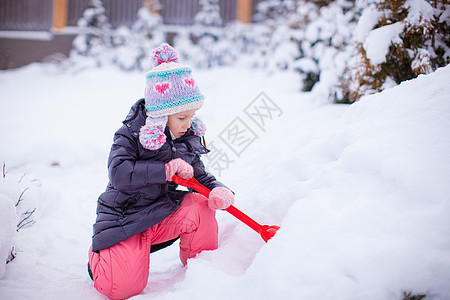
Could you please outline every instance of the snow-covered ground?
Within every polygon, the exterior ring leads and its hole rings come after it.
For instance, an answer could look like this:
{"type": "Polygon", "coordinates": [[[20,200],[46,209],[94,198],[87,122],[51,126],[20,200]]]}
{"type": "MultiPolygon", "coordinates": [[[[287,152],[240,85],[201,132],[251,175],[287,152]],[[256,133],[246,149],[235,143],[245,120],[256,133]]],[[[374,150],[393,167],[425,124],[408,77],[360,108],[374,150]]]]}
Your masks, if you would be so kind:
{"type": "MultiPolygon", "coordinates": [[[[236,67],[211,70],[194,70],[194,76],[206,98],[206,104],[198,114],[208,126],[207,142],[214,151],[204,159],[206,166],[236,193],[236,206],[263,224],[276,224],[282,227],[266,245],[258,235],[226,212],[217,212],[220,228],[220,247],[217,251],[203,252],[182,268],[176,245],[152,254],[149,283],[139,299],[401,299],[404,291],[427,294],[427,299],[450,299],[450,293],[450,146],[450,66],[432,73],[363,99],[351,106],[327,104],[313,95],[298,93],[298,77],[291,73],[278,73],[268,76],[263,72],[236,67]],[[237,128],[246,129],[237,144],[228,134],[237,128]]],[[[0,268],[0,299],[103,299],[87,275],[86,266],[97,199],[107,184],[106,161],[114,131],[119,127],[129,108],[143,94],[144,80],[142,73],[125,73],[109,68],[73,73],[60,71],[48,65],[33,64],[20,70],[0,72],[0,162],[5,162],[6,174],[0,177],[0,259],[6,260],[11,247],[15,247],[16,259],[0,268]],[[34,209],[34,224],[15,232],[14,228],[22,215],[34,209]],[[14,207],[20,197],[21,204],[14,207]]]]}

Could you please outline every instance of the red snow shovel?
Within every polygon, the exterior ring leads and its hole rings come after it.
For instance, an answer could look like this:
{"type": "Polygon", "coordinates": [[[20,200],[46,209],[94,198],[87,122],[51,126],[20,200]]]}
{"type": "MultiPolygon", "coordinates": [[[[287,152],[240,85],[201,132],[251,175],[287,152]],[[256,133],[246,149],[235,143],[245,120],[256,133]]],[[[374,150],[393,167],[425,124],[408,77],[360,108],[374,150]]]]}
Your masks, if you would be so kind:
{"type": "MultiPolygon", "coordinates": [[[[257,232],[261,235],[262,239],[266,242],[274,236],[280,227],[276,225],[261,225],[251,218],[232,205],[225,210],[257,232]]],[[[195,190],[209,199],[210,190],[202,185],[194,178],[188,180],[182,178],[175,174],[172,179],[175,183],[195,190]]]]}

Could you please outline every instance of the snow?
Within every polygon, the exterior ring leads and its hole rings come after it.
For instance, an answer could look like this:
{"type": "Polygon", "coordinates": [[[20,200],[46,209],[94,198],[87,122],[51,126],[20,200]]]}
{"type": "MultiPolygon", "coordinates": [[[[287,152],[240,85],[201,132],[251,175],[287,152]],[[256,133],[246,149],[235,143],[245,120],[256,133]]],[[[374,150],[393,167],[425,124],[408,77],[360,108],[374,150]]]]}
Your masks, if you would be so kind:
{"type": "Polygon", "coordinates": [[[408,0],[405,4],[405,6],[409,9],[408,13],[407,22],[411,24],[419,24],[426,21],[427,22],[431,22],[433,19],[434,10],[430,3],[427,2],[423,0],[408,0]]]}
{"type": "MultiPolygon", "coordinates": [[[[280,225],[281,229],[266,245],[257,234],[225,212],[218,212],[220,249],[202,253],[182,268],[176,245],[152,254],[149,283],[142,294],[132,299],[327,299],[401,299],[404,291],[427,294],[430,299],[448,299],[450,295],[450,222],[448,217],[450,186],[450,141],[449,66],[365,98],[350,106],[326,104],[314,94],[298,93],[298,77],[292,72],[277,72],[270,76],[260,71],[237,66],[194,71],[193,75],[206,97],[205,106],[198,113],[208,127],[206,142],[232,159],[228,167],[215,174],[236,193],[236,206],[262,224],[280,225]],[[237,116],[255,132],[256,138],[238,157],[219,136],[237,116]],[[262,91],[278,109],[261,129],[244,110],[258,101],[262,91]]],[[[0,270],[0,299],[104,299],[95,289],[86,272],[87,253],[91,240],[97,198],[107,184],[106,160],[114,131],[119,127],[129,108],[144,93],[144,72],[123,72],[111,67],[66,73],[51,65],[33,64],[17,70],[0,72],[1,99],[0,138],[0,161],[5,163],[7,172],[0,182],[0,259],[4,260],[14,245],[17,257],[0,270]],[[35,224],[16,232],[11,223],[23,213],[13,206],[26,187],[22,209],[36,207],[35,224]]]]}
{"type": "Polygon", "coordinates": [[[53,39],[53,35],[51,32],[45,31],[0,31],[0,38],[9,39],[18,39],[35,40],[46,41],[50,41],[53,39]]]}
{"type": "Polygon", "coordinates": [[[381,63],[385,62],[386,56],[391,45],[392,44],[401,43],[401,40],[399,36],[402,32],[404,28],[404,23],[398,22],[393,24],[384,26],[371,31],[366,39],[363,44],[364,49],[366,50],[367,56],[373,65],[381,64],[381,63]]]}
{"type": "Polygon", "coordinates": [[[2,263],[0,265],[0,278],[4,278],[6,264],[5,263],[8,259],[10,253],[13,246],[12,242],[14,238],[15,226],[17,223],[16,216],[16,212],[13,200],[3,194],[8,187],[2,186],[2,194],[0,194],[0,210],[2,213],[2,217],[0,220],[0,225],[2,229],[0,232],[0,242],[1,240],[0,249],[0,259],[2,263]]]}
{"type": "Polygon", "coordinates": [[[382,12],[378,11],[374,5],[367,7],[362,13],[358,21],[355,31],[355,41],[358,42],[363,42],[369,33],[375,26],[379,21],[379,20],[382,16],[382,12]]]}
{"type": "Polygon", "coordinates": [[[310,58],[301,58],[294,62],[294,67],[306,73],[319,73],[319,69],[317,63],[313,60],[310,58]]]}

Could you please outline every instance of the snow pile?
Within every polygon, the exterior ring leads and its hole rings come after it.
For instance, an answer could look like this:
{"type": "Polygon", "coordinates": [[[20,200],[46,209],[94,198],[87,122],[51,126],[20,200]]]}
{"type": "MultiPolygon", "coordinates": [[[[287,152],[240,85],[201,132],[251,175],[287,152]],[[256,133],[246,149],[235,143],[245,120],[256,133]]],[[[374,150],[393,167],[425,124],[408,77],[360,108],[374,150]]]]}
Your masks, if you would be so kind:
{"type": "MultiPolygon", "coordinates": [[[[176,245],[152,254],[149,283],[144,292],[134,299],[253,299],[401,299],[404,291],[440,300],[450,298],[450,222],[448,218],[450,185],[450,160],[447,154],[450,144],[449,67],[404,83],[399,86],[363,99],[352,106],[323,104],[310,93],[298,94],[296,74],[281,71],[272,77],[250,69],[235,67],[204,71],[194,70],[194,75],[207,99],[199,115],[208,126],[207,141],[211,149],[230,159],[226,168],[218,171],[210,156],[203,159],[208,168],[236,192],[236,206],[262,224],[282,226],[274,238],[265,245],[260,236],[225,212],[218,212],[220,248],[215,251],[208,251],[189,261],[187,268],[181,266],[176,245]],[[237,155],[222,133],[236,120],[240,120],[255,132],[251,143],[237,155]],[[266,117],[263,127],[247,113],[256,102],[266,117]],[[258,102],[263,91],[273,111],[258,102]]],[[[114,131],[119,127],[129,108],[143,94],[144,78],[143,73],[124,73],[108,67],[71,74],[58,73],[46,66],[36,64],[19,70],[0,73],[2,117],[0,121],[0,161],[6,161],[9,170],[6,176],[27,173],[53,184],[37,198],[36,223],[19,231],[16,245],[21,247],[15,259],[7,265],[0,286],[0,298],[11,299],[101,299],[86,272],[87,250],[90,245],[97,198],[107,183],[106,162],[114,131]]],[[[11,201],[18,198],[17,191],[13,196],[1,197],[0,233],[3,259],[10,246],[3,249],[3,241],[12,241],[9,219],[15,218],[11,201]]],[[[9,194],[13,187],[1,185],[1,195],[9,194]]],[[[22,181],[27,188],[31,181],[22,181]]]]}
{"type": "Polygon", "coordinates": [[[2,177],[0,177],[0,260],[0,280],[5,276],[5,263],[9,263],[13,261],[18,252],[22,252],[22,243],[27,243],[21,236],[22,231],[25,230],[35,224],[37,220],[50,211],[55,208],[55,199],[53,198],[56,190],[46,183],[29,175],[8,172],[4,163],[2,177]]]}
{"type": "Polygon", "coordinates": [[[227,177],[238,192],[237,206],[243,208],[267,223],[279,221],[281,228],[273,239],[250,258],[248,252],[256,251],[253,244],[263,244],[254,233],[248,232],[248,237],[244,239],[241,229],[225,227],[222,237],[222,247],[215,252],[201,254],[198,259],[190,261],[185,277],[172,293],[158,295],[158,299],[176,299],[186,295],[205,300],[213,295],[227,299],[263,298],[268,299],[401,299],[404,292],[410,291],[414,294],[426,294],[434,299],[447,299],[450,295],[448,284],[450,277],[450,222],[448,218],[450,185],[450,160],[446,150],[450,145],[450,107],[448,100],[450,89],[446,81],[450,73],[449,66],[429,76],[423,76],[377,95],[367,97],[350,107],[340,119],[328,120],[331,107],[305,112],[304,104],[290,102],[283,120],[283,126],[266,134],[277,133],[281,142],[274,147],[272,139],[257,144],[258,153],[253,153],[227,177]],[[201,283],[206,274],[210,274],[206,287],[201,283]],[[228,252],[235,251],[235,256],[229,256],[228,252]],[[243,169],[247,175],[240,175],[243,169]]]}
{"type": "Polygon", "coordinates": [[[385,62],[388,51],[392,43],[397,44],[401,43],[400,35],[404,29],[404,23],[398,22],[393,24],[384,26],[371,31],[366,39],[363,44],[364,49],[366,49],[367,57],[373,65],[381,64],[381,63],[385,62]]]}
{"type": "Polygon", "coordinates": [[[3,279],[5,272],[6,262],[12,258],[13,245],[14,233],[16,229],[17,219],[16,211],[14,203],[14,199],[12,199],[5,194],[6,187],[4,184],[4,180],[5,179],[1,180],[0,207],[1,216],[0,221],[0,228],[3,228],[0,232],[0,279],[3,279]]]}
{"type": "Polygon", "coordinates": [[[448,132],[450,125],[450,107],[448,100],[450,89],[445,81],[450,74],[450,68],[446,67],[427,77],[423,76],[417,80],[403,83],[398,87],[364,99],[350,107],[344,116],[344,127],[337,129],[316,130],[313,136],[320,136],[301,148],[290,152],[281,153],[280,157],[289,157],[290,164],[301,170],[311,164],[310,159],[317,159],[317,154],[322,153],[327,155],[303,177],[308,178],[296,187],[306,193],[290,207],[278,233],[269,246],[262,248],[241,281],[242,290],[250,279],[261,284],[250,289],[250,295],[268,298],[325,299],[400,299],[403,291],[428,294],[436,299],[447,299],[450,294],[448,283],[450,279],[450,224],[448,219],[450,186],[450,158],[446,153],[450,143],[448,132]]]}

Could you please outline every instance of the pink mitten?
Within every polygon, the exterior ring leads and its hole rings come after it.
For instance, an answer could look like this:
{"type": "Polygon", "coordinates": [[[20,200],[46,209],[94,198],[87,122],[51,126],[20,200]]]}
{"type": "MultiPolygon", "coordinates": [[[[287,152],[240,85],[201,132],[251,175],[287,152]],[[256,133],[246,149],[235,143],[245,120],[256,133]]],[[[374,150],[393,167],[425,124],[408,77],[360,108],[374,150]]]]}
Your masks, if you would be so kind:
{"type": "Polygon", "coordinates": [[[168,162],[165,166],[166,172],[166,180],[168,181],[172,181],[172,177],[176,174],[185,179],[189,179],[193,177],[193,169],[191,165],[190,165],[180,158],[179,158],[171,160],[169,163],[168,162]]]}
{"type": "Polygon", "coordinates": [[[212,189],[209,195],[208,206],[213,210],[221,209],[225,209],[227,208],[234,203],[234,196],[232,192],[228,189],[224,187],[217,187],[212,189]]]}

